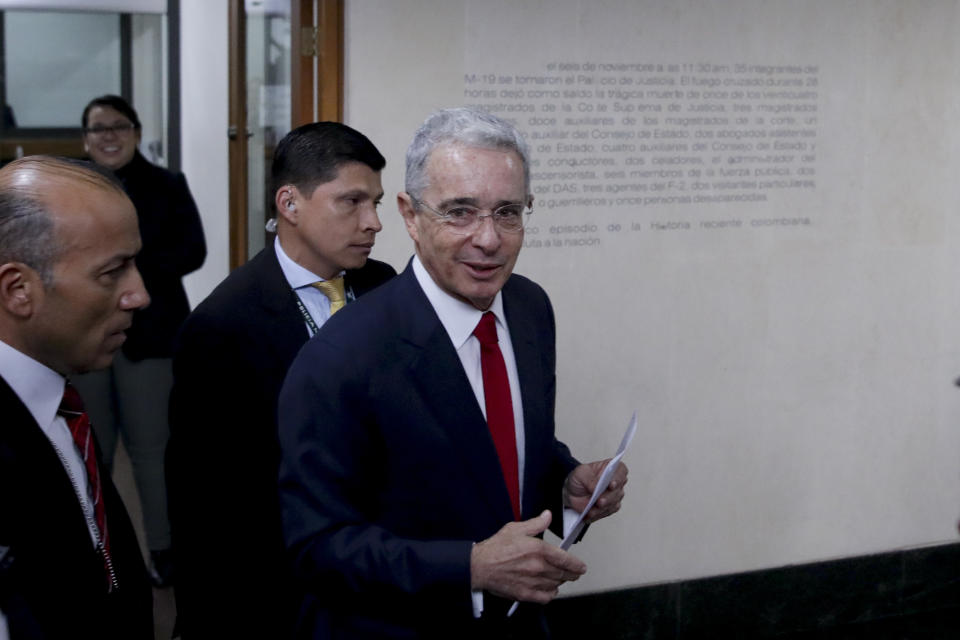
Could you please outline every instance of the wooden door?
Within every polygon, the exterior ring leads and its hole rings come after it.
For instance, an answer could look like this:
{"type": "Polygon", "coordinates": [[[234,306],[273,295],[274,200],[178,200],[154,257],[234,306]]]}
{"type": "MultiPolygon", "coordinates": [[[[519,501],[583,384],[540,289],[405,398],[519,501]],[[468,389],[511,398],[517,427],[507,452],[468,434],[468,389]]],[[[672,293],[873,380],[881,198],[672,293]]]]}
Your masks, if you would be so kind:
{"type": "Polygon", "coordinates": [[[229,88],[230,244],[229,253],[231,270],[242,264],[273,239],[264,229],[265,222],[273,216],[273,196],[269,188],[269,171],[274,147],[291,128],[313,121],[342,119],[343,37],[343,0],[280,0],[256,2],[229,0],[230,49],[229,56],[229,88]]]}

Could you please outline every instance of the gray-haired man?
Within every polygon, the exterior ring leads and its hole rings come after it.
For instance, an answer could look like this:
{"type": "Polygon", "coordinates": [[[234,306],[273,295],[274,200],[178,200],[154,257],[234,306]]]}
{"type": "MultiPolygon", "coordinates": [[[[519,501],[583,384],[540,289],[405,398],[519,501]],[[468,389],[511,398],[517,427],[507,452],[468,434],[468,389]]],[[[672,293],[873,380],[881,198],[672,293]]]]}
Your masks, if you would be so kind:
{"type": "MultiPolygon", "coordinates": [[[[418,131],[407,153],[407,187],[397,201],[416,253],[404,273],[333,318],[301,352],[290,371],[280,399],[281,495],[286,540],[298,575],[309,591],[300,623],[301,637],[545,637],[547,633],[540,605],[553,599],[561,583],[578,578],[586,570],[583,562],[537,538],[552,523],[559,528],[563,506],[582,510],[605,462],[580,465],[554,436],[555,336],[553,311],[543,289],[512,271],[522,244],[524,223],[531,201],[526,143],[513,126],[494,116],[462,108],[434,113],[418,131]],[[512,599],[523,602],[513,617],[505,615],[512,599]]],[[[618,510],[627,470],[623,467],[588,518],[593,521],[618,510]]]]}

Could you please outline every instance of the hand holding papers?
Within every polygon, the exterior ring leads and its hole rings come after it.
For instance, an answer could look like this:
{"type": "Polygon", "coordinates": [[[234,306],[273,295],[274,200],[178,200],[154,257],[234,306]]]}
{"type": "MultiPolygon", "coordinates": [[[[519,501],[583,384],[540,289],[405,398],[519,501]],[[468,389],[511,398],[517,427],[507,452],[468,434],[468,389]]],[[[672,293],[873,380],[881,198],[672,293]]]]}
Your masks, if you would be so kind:
{"type": "Polygon", "coordinates": [[[566,550],[577,540],[586,524],[586,516],[594,506],[599,498],[607,489],[620,463],[634,436],[637,426],[637,414],[635,410],[616,452],[605,467],[587,504],[581,511],[575,522],[569,528],[560,545],[561,549],[566,550]]]}
{"type": "MultiPolygon", "coordinates": [[[[587,515],[607,489],[615,476],[622,459],[632,440],[637,427],[637,413],[635,410],[622,439],[616,453],[606,464],[597,481],[594,489],[588,501],[572,524],[564,522],[566,534],[560,544],[560,549],[566,551],[577,540],[587,523],[587,515]]],[[[514,602],[507,614],[509,616],[513,614],[519,603],[514,602]]],[[[574,470],[573,474],[578,471],[574,470]]]]}

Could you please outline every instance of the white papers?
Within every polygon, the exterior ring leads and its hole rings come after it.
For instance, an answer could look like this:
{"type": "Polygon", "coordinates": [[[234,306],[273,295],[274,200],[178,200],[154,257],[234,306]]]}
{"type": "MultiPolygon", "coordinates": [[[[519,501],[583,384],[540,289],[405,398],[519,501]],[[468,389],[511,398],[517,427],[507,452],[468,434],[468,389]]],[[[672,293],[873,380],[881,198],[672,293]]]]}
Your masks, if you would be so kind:
{"type": "Polygon", "coordinates": [[[586,515],[592,508],[599,497],[607,488],[618,466],[633,438],[637,427],[637,414],[635,410],[630,422],[621,440],[618,450],[604,469],[587,505],[580,514],[568,533],[560,543],[560,549],[567,550],[577,540],[585,525],[584,519],[586,515]]]}
{"type": "MultiPolygon", "coordinates": [[[[561,542],[560,548],[565,551],[576,541],[585,526],[584,518],[607,488],[613,476],[632,440],[637,427],[637,411],[635,410],[616,452],[602,472],[595,489],[587,505],[579,515],[567,534],[561,542]]],[[[514,613],[518,606],[519,602],[514,602],[507,614],[508,618],[514,613]]]]}

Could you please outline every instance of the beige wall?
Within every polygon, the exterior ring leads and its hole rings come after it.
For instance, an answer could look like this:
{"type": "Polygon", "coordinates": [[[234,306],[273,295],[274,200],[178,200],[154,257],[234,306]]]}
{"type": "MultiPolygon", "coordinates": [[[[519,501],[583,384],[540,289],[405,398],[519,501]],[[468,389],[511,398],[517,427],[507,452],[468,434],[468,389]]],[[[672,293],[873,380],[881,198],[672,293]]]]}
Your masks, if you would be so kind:
{"type": "MultiPolygon", "coordinates": [[[[925,2],[655,1],[640,3],[623,0],[489,1],[347,0],[346,120],[370,136],[386,154],[384,228],[374,254],[400,268],[412,251],[391,198],[401,188],[403,151],[413,131],[432,108],[463,104],[466,74],[545,75],[558,62],[715,64],[732,65],[802,65],[817,69],[815,189],[769,189],[766,201],[717,205],[573,206],[546,208],[538,195],[539,238],[583,237],[551,235],[550,226],[596,224],[599,246],[525,248],[517,270],[543,283],[554,302],[558,319],[558,430],[578,455],[587,460],[612,453],[634,407],[640,410],[640,428],[628,458],[632,477],[623,513],[594,527],[576,552],[591,566],[586,578],[563,589],[567,593],[746,570],[955,540],[960,497],[960,394],[952,382],[960,369],[960,236],[956,176],[960,168],[960,86],[956,62],[960,3],[950,0],[925,2]],[[802,217],[811,223],[795,227],[752,222],[802,217]],[[709,228],[699,223],[739,218],[740,228],[709,228]],[[640,226],[633,233],[609,233],[607,225],[640,226]]],[[[540,110],[551,99],[526,100],[540,110]]],[[[521,128],[540,131],[521,116],[521,128]]],[[[559,155],[534,152],[542,160],[559,155]]]]}
{"type": "Polygon", "coordinates": [[[229,272],[229,186],[227,137],[228,117],[228,29],[226,0],[205,0],[201,2],[181,1],[180,62],[181,72],[182,166],[202,218],[208,249],[206,262],[201,269],[187,276],[184,281],[191,303],[196,306],[229,272]]]}

